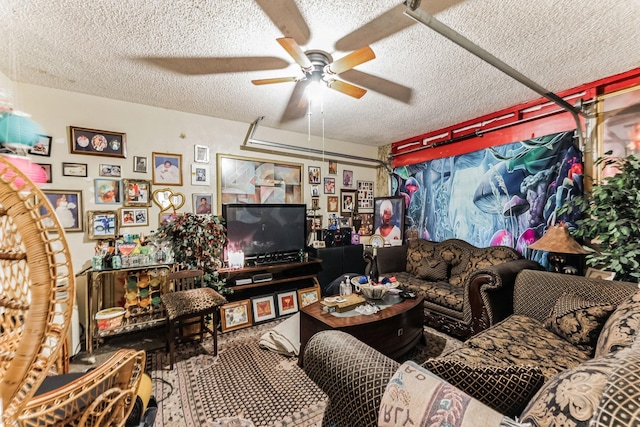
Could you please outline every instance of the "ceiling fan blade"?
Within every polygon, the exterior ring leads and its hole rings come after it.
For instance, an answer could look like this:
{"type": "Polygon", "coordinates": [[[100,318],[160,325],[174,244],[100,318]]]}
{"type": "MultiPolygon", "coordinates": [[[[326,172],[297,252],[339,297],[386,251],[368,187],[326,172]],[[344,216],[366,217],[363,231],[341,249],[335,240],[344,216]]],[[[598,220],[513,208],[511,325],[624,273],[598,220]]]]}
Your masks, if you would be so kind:
{"type": "Polygon", "coordinates": [[[330,74],[339,74],[351,69],[376,57],[372,49],[368,46],[365,46],[351,53],[346,56],[335,61],[328,66],[328,70],[330,74]]]}
{"type": "Polygon", "coordinates": [[[354,85],[338,80],[330,80],[326,83],[328,87],[355,98],[360,99],[367,91],[354,85]]]}
{"type": "MultiPolygon", "coordinates": [[[[355,50],[365,45],[371,45],[416,23],[416,22],[402,13],[408,8],[401,4],[390,9],[381,15],[337,41],[335,45],[336,49],[342,51],[350,51],[355,50]]],[[[432,15],[436,14],[446,9],[464,1],[465,0],[431,0],[433,1],[423,2],[421,8],[432,15]]]]}
{"type": "Polygon", "coordinates": [[[348,70],[340,75],[341,78],[359,86],[363,87],[381,94],[409,105],[414,91],[410,88],[402,85],[379,77],[356,70],[348,70]]]}
{"type": "Polygon", "coordinates": [[[286,37],[290,37],[296,40],[299,44],[306,45],[310,37],[310,31],[294,0],[255,0],[258,5],[281,32],[286,37]]]}
{"type": "Polygon", "coordinates": [[[262,71],[280,69],[284,69],[290,65],[287,61],[276,57],[233,57],[227,58],[223,57],[209,58],[180,57],[166,58],[150,57],[152,58],[140,58],[144,61],[165,69],[182,74],[191,75],[218,74],[225,73],[255,71],[262,71]]]}
{"type": "Polygon", "coordinates": [[[263,79],[251,80],[251,82],[255,85],[262,85],[280,83],[290,82],[294,82],[300,80],[298,77],[282,77],[278,78],[273,78],[263,79]]]}
{"type": "Polygon", "coordinates": [[[313,71],[313,66],[311,62],[304,52],[293,38],[284,37],[276,39],[280,45],[284,48],[295,61],[297,63],[302,67],[303,71],[308,72],[313,71]]]}
{"type": "Polygon", "coordinates": [[[299,80],[296,84],[281,118],[279,122],[283,123],[299,119],[305,116],[307,112],[306,108],[307,106],[307,100],[305,96],[305,91],[310,81],[308,80],[299,80]]]}

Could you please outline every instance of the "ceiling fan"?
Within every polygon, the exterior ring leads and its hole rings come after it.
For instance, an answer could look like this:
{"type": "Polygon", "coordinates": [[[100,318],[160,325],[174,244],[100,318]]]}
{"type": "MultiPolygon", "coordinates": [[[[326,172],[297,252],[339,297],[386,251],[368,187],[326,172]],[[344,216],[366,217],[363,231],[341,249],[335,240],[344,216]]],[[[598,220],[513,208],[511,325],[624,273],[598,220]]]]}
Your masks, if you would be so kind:
{"type": "MultiPolygon", "coordinates": [[[[304,117],[306,103],[303,95],[307,85],[314,81],[324,81],[330,88],[356,98],[362,97],[368,89],[404,103],[410,103],[413,89],[374,75],[355,70],[356,66],[375,58],[375,54],[369,46],[412,25],[416,22],[402,14],[407,6],[399,4],[337,41],[335,45],[337,50],[353,52],[335,61],[328,53],[318,50],[301,51],[300,45],[306,45],[310,37],[310,31],[294,0],[254,0],[257,4],[282,33],[284,37],[277,40],[302,69],[302,76],[252,80],[253,84],[259,85],[289,82],[296,82],[295,86],[280,121],[283,122],[304,117]],[[340,80],[334,77],[339,74],[340,80]]],[[[261,57],[233,57],[193,58],[177,57],[141,58],[156,65],[182,74],[197,75],[282,69],[290,66],[288,62],[276,57],[265,56],[261,57]]],[[[435,14],[465,0],[434,0],[422,8],[431,14],[435,14]]]]}

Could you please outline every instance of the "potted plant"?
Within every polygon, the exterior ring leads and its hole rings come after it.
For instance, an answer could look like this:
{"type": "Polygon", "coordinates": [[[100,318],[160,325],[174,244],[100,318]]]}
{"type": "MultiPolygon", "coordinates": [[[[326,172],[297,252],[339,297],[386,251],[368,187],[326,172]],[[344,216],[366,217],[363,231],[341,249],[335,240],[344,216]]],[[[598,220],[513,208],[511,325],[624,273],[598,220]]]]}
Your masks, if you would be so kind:
{"type": "Polygon", "coordinates": [[[640,166],[638,158],[632,155],[626,157],[614,158],[607,156],[598,159],[595,163],[596,167],[613,167],[620,172],[593,184],[591,191],[565,202],[560,212],[572,213],[577,211],[582,213],[582,217],[576,221],[574,236],[584,238],[596,251],[585,256],[587,264],[597,268],[615,272],[617,280],[637,282],[640,277],[640,214],[640,166]]]}
{"type": "Polygon", "coordinates": [[[217,269],[223,266],[223,252],[226,239],[224,220],[213,214],[201,215],[188,213],[160,226],[155,235],[157,239],[170,242],[175,262],[179,264],[184,268],[204,270],[204,283],[222,294],[231,293],[225,285],[225,280],[219,276],[217,269]]]}

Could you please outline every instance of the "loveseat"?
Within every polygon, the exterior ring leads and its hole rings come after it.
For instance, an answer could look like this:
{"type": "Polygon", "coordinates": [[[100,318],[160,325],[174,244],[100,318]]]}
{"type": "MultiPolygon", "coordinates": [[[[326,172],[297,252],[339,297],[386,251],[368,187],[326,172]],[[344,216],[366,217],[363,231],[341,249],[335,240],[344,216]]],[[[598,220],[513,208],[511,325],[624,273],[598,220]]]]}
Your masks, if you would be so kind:
{"type": "Polygon", "coordinates": [[[640,325],[640,291],[635,283],[607,281],[533,270],[522,270],[515,281],[512,315],[468,340],[448,354],[429,359],[420,365],[410,362],[400,365],[347,334],[337,331],[325,331],[314,335],[305,348],[305,372],[329,396],[323,426],[437,425],[474,426],[520,425],[514,418],[529,426],[640,426],[640,341],[635,341],[640,325]]]}
{"type": "Polygon", "coordinates": [[[513,284],[517,273],[524,269],[541,269],[540,265],[536,262],[524,259],[521,254],[512,248],[504,246],[496,246],[479,248],[459,239],[450,239],[440,242],[434,242],[423,239],[416,239],[403,246],[377,248],[377,264],[380,275],[389,277],[394,276],[404,287],[424,296],[425,323],[450,335],[464,339],[498,322],[511,313],[511,303],[513,284]]]}

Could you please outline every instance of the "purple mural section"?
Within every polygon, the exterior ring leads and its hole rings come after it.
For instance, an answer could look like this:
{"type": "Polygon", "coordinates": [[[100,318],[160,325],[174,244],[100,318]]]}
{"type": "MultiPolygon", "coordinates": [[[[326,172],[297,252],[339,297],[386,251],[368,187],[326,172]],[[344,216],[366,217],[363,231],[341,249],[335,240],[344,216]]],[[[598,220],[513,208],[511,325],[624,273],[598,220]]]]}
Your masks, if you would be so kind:
{"type": "Polygon", "coordinates": [[[575,218],[568,218],[558,215],[557,211],[564,201],[583,193],[583,172],[582,155],[574,141],[574,131],[569,131],[513,143],[447,158],[396,168],[393,177],[393,194],[405,196],[407,211],[405,223],[407,237],[420,237],[435,241],[442,241],[449,238],[458,238],[480,247],[503,245],[515,248],[525,255],[527,246],[540,238],[550,224],[562,222],[575,223],[575,218]]]}

